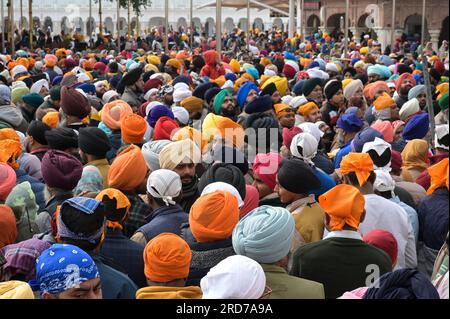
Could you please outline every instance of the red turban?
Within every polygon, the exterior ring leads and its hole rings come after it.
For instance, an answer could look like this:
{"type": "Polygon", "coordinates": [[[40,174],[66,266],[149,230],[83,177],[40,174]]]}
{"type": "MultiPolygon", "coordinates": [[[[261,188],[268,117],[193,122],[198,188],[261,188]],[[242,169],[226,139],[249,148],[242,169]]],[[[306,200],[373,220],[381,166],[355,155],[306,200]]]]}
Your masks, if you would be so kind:
{"type": "Polygon", "coordinates": [[[416,84],[416,80],[414,78],[412,74],[408,73],[404,73],[397,79],[396,84],[396,91],[399,92],[400,92],[400,87],[404,80],[409,79],[412,83],[414,87],[416,84]]]}
{"type": "Polygon", "coordinates": [[[178,123],[174,120],[169,117],[165,116],[164,116],[160,118],[159,118],[155,125],[155,127],[153,133],[153,140],[171,140],[172,135],[179,127],[178,123]]]}

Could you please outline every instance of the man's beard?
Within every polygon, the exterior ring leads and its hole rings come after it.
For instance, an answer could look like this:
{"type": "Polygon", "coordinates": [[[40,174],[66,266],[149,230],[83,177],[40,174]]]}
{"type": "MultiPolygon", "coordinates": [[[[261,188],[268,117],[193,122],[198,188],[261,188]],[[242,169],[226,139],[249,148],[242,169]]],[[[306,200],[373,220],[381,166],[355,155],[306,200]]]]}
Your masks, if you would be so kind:
{"type": "Polygon", "coordinates": [[[221,112],[223,116],[231,119],[234,121],[236,121],[236,110],[234,107],[232,110],[226,109],[222,109],[222,112],[221,112]]]}
{"type": "Polygon", "coordinates": [[[407,96],[409,92],[412,87],[410,86],[406,86],[408,87],[402,87],[400,90],[400,94],[404,96],[407,96]]]}

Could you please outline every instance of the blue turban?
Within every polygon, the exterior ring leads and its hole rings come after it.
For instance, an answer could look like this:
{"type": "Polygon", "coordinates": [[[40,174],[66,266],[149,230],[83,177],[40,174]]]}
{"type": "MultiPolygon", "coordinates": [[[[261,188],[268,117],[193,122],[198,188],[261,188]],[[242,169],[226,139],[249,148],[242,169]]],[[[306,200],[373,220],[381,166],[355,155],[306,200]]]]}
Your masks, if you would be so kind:
{"type": "Polygon", "coordinates": [[[174,86],[178,83],[184,83],[188,85],[190,84],[189,78],[186,76],[178,76],[173,80],[171,85],[174,86]]]}
{"type": "Polygon", "coordinates": [[[174,115],[171,109],[170,109],[164,105],[157,105],[151,109],[147,116],[147,121],[152,128],[155,126],[158,119],[164,116],[171,117],[169,118],[174,119],[174,115]]]}
{"type": "Polygon", "coordinates": [[[316,38],[320,38],[320,34],[319,33],[315,33],[314,36],[316,38]]]}
{"type": "Polygon", "coordinates": [[[246,67],[246,72],[252,76],[255,80],[258,80],[260,78],[259,73],[257,69],[253,67],[248,67],[247,69],[246,67]]]}
{"type": "Polygon", "coordinates": [[[284,54],[283,54],[285,59],[288,60],[292,60],[297,61],[297,59],[293,53],[286,51],[285,50],[284,54]]]}
{"type": "Polygon", "coordinates": [[[225,79],[228,80],[232,80],[230,81],[235,82],[237,78],[236,74],[234,73],[226,73],[225,75],[225,79]]]}
{"type": "Polygon", "coordinates": [[[196,97],[201,99],[205,99],[205,95],[206,91],[213,87],[217,87],[217,84],[216,84],[212,82],[207,82],[196,87],[196,89],[194,90],[192,95],[196,97]]]}
{"type": "Polygon", "coordinates": [[[57,75],[59,76],[56,76],[53,78],[52,85],[53,86],[59,85],[63,79],[63,76],[61,75],[57,75]]]}
{"type": "Polygon", "coordinates": [[[317,58],[313,61],[315,61],[319,64],[319,68],[323,71],[326,71],[326,63],[323,59],[319,58],[317,58]]]}
{"type": "Polygon", "coordinates": [[[363,126],[364,122],[354,114],[342,114],[337,121],[337,127],[342,129],[346,132],[353,133],[359,132],[363,126]]]}
{"type": "Polygon", "coordinates": [[[422,84],[423,82],[422,78],[423,80],[423,78],[421,74],[417,74],[413,75],[414,80],[415,78],[416,84],[422,84]]]}
{"type": "Polygon", "coordinates": [[[245,82],[240,88],[237,94],[237,102],[241,109],[243,108],[249,93],[251,90],[255,90],[258,94],[259,92],[258,87],[252,82],[245,82]]]}
{"type": "Polygon", "coordinates": [[[308,67],[308,69],[317,68],[315,67],[320,67],[319,63],[316,61],[314,61],[310,63],[308,67]]]}
{"type": "Polygon", "coordinates": [[[415,63],[414,61],[415,67],[417,70],[421,70],[422,72],[423,68],[423,64],[419,62],[416,61],[415,63]]]}
{"type": "Polygon", "coordinates": [[[441,299],[436,289],[427,277],[427,276],[417,270],[409,269],[400,269],[395,271],[387,273],[380,277],[378,281],[376,281],[373,288],[369,288],[365,293],[363,299],[441,299]]]}
{"type": "Polygon", "coordinates": [[[29,282],[34,291],[40,290],[41,296],[45,292],[52,294],[60,293],[72,288],[78,288],[81,283],[100,277],[96,264],[88,254],[77,246],[66,244],[54,244],[40,255],[36,261],[36,279],[29,282]]]}
{"type": "Polygon", "coordinates": [[[264,205],[253,210],[239,221],[233,232],[232,237],[233,248],[238,255],[243,255],[261,263],[271,264],[276,262],[288,255],[291,245],[295,229],[295,222],[289,211],[284,208],[268,206],[264,205]]]}
{"type": "Polygon", "coordinates": [[[81,85],[77,87],[85,92],[85,93],[90,94],[94,94],[96,93],[96,89],[94,84],[88,83],[84,83],[82,84],[81,85]]]}
{"type": "Polygon", "coordinates": [[[390,76],[387,81],[389,82],[394,81],[395,81],[399,78],[399,74],[394,74],[390,76]]]}
{"type": "Polygon", "coordinates": [[[367,72],[368,76],[375,74],[379,75],[381,78],[385,79],[389,78],[392,74],[388,67],[384,65],[376,64],[377,65],[372,65],[368,67],[368,71],[367,72]]]}
{"type": "Polygon", "coordinates": [[[389,67],[389,66],[393,64],[393,63],[392,59],[388,56],[384,55],[382,55],[379,57],[379,61],[384,65],[389,67]]]}
{"type": "Polygon", "coordinates": [[[353,65],[359,61],[361,60],[358,58],[353,58],[351,61],[351,65],[353,65]]]}
{"type": "Polygon", "coordinates": [[[359,109],[358,107],[353,106],[348,108],[347,108],[344,114],[352,114],[356,115],[359,109]]]}
{"type": "Polygon", "coordinates": [[[133,64],[137,63],[136,61],[132,60],[128,60],[126,63],[126,69],[128,72],[130,68],[133,64]]]}
{"type": "Polygon", "coordinates": [[[369,142],[373,142],[375,139],[377,137],[384,140],[384,135],[378,131],[370,127],[368,127],[362,130],[363,131],[358,132],[352,141],[351,145],[352,151],[359,153],[361,153],[363,148],[364,144],[369,142]]]}
{"type": "Polygon", "coordinates": [[[408,94],[408,100],[410,100],[417,97],[417,96],[421,94],[425,94],[426,92],[426,87],[423,85],[417,85],[410,89],[410,90],[408,94]]]}
{"type": "Polygon", "coordinates": [[[415,139],[421,139],[425,137],[429,129],[429,117],[428,113],[421,113],[423,114],[418,114],[414,116],[407,122],[403,131],[402,136],[405,141],[409,141],[415,139]]]}
{"type": "Polygon", "coordinates": [[[246,106],[245,111],[248,114],[259,113],[271,110],[273,107],[273,103],[270,95],[266,95],[262,96],[258,96],[246,106]]]}
{"type": "Polygon", "coordinates": [[[297,96],[298,96],[302,95],[302,91],[303,85],[305,82],[305,80],[301,80],[297,82],[294,86],[292,90],[295,94],[297,96]]]}

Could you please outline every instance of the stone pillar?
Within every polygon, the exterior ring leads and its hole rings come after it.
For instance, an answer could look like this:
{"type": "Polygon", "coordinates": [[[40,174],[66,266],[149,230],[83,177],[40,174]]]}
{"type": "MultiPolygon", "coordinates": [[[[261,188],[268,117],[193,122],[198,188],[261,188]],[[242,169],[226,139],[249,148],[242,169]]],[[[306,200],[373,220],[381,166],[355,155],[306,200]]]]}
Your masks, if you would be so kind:
{"type": "Polygon", "coordinates": [[[374,31],[377,35],[378,39],[377,41],[381,44],[381,48],[382,52],[386,49],[387,45],[389,45],[391,41],[390,38],[391,33],[391,29],[389,28],[374,27],[373,29],[374,31]]]}
{"type": "Polygon", "coordinates": [[[435,29],[433,30],[429,30],[430,38],[431,36],[430,42],[432,42],[433,46],[433,50],[437,52],[438,52],[439,48],[439,38],[441,31],[442,30],[435,29]]]}

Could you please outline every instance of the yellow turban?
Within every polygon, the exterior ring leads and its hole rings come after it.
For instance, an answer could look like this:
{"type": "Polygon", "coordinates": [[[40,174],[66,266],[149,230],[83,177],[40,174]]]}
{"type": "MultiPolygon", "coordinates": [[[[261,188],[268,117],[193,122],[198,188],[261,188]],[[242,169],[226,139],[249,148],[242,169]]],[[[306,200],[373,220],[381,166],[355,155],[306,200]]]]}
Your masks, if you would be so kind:
{"type": "Polygon", "coordinates": [[[147,64],[144,69],[145,73],[146,72],[154,71],[156,73],[160,72],[159,71],[156,65],[152,64],[147,64]]]}
{"type": "Polygon", "coordinates": [[[13,281],[8,281],[0,283],[0,299],[34,299],[34,294],[31,288],[28,283],[20,281],[12,280],[13,281]]]}
{"type": "Polygon", "coordinates": [[[369,52],[369,48],[367,47],[363,47],[360,49],[360,53],[363,55],[367,55],[369,52]]]}
{"type": "Polygon", "coordinates": [[[436,101],[439,101],[443,95],[449,91],[449,83],[447,82],[441,84],[436,87],[436,93],[440,93],[439,94],[436,99],[436,101]]]}
{"type": "Polygon", "coordinates": [[[266,66],[272,64],[272,62],[267,58],[265,57],[261,59],[260,64],[264,66],[266,66]]]}
{"type": "Polygon", "coordinates": [[[316,103],[312,102],[309,102],[299,107],[298,112],[300,114],[303,116],[307,116],[316,110],[320,110],[319,109],[316,103]]]}
{"type": "Polygon", "coordinates": [[[51,128],[54,129],[58,127],[59,121],[59,112],[48,112],[47,115],[46,113],[42,119],[42,122],[46,124],[51,128]]]}
{"type": "Polygon", "coordinates": [[[220,87],[221,87],[225,84],[226,80],[224,76],[223,75],[219,77],[214,80],[211,80],[211,82],[215,83],[220,87]]]}
{"type": "Polygon", "coordinates": [[[181,62],[179,60],[172,58],[173,59],[169,59],[166,63],[167,66],[171,66],[177,69],[178,70],[180,70],[182,66],[181,62]]]}
{"type": "Polygon", "coordinates": [[[174,142],[167,145],[162,149],[159,156],[160,164],[160,168],[163,169],[173,170],[182,162],[187,159],[191,162],[195,164],[200,163],[201,159],[201,151],[194,142],[189,139],[185,139],[180,141],[174,142]]]}
{"type": "Polygon", "coordinates": [[[285,78],[277,76],[273,76],[267,80],[261,88],[262,90],[268,85],[271,83],[274,83],[277,89],[281,96],[284,96],[286,92],[288,86],[288,82],[287,78],[285,78]]]}
{"type": "Polygon", "coordinates": [[[180,102],[180,105],[186,109],[189,113],[201,112],[201,111],[203,107],[203,100],[197,97],[193,96],[186,98],[180,102]]]}
{"type": "Polygon", "coordinates": [[[344,90],[345,88],[349,83],[353,81],[353,79],[345,79],[343,80],[342,81],[342,86],[344,90]]]}
{"type": "Polygon", "coordinates": [[[229,64],[231,68],[234,73],[239,73],[240,71],[240,65],[239,61],[235,60],[237,59],[232,59],[229,64]]]}
{"type": "Polygon", "coordinates": [[[203,154],[207,150],[208,142],[208,141],[203,135],[201,132],[191,127],[186,126],[180,129],[173,135],[172,140],[173,141],[179,141],[183,140],[188,139],[194,142],[198,147],[201,151],[203,154]]]}

